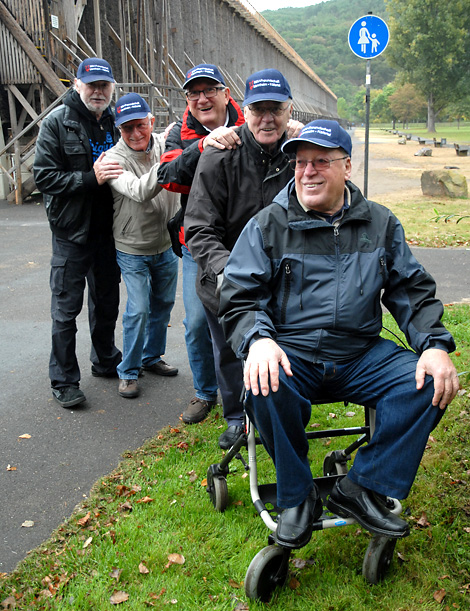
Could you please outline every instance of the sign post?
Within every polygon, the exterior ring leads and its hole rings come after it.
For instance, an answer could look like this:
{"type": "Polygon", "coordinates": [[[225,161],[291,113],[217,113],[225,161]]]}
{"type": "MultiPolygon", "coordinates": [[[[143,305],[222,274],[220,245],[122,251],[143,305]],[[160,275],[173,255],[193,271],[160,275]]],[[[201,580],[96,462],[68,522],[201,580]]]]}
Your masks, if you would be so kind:
{"type": "Polygon", "coordinates": [[[388,27],[384,20],[369,13],[355,21],[349,30],[348,41],[349,45],[353,53],[359,57],[367,60],[366,67],[366,112],[365,119],[364,182],[364,197],[367,198],[368,190],[368,168],[369,146],[370,93],[371,77],[370,60],[383,52],[387,46],[389,41],[389,32],[388,27]]]}

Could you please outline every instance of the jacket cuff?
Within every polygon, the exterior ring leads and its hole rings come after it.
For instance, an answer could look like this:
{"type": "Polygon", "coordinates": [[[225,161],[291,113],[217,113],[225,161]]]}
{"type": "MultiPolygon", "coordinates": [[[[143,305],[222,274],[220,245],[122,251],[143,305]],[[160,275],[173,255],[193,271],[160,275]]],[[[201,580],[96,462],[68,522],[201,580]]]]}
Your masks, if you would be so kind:
{"type": "Polygon", "coordinates": [[[82,177],[83,181],[83,185],[85,189],[97,189],[99,186],[94,170],[92,170],[88,172],[83,172],[82,177]]]}

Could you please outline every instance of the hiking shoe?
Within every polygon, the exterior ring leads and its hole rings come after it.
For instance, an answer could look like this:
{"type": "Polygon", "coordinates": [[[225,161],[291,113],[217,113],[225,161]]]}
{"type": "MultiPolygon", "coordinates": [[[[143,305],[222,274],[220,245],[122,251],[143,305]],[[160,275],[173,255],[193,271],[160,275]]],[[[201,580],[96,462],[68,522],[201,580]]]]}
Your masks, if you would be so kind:
{"type": "Polygon", "coordinates": [[[178,369],[169,365],[162,360],[161,360],[149,366],[142,365],[142,369],[145,371],[148,371],[156,374],[162,376],[176,376],[178,373],[178,369]]]}
{"type": "Polygon", "coordinates": [[[67,408],[74,406],[86,401],[86,398],[83,392],[78,388],[71,386],[64,387],[58,388],[53,388],[52,391],[53,396],[55,399],[62,407],[67,408]]]}
{"type": "Polygon", "coordinates": [[[191,399],[191,400],[188,406],[182,415],[183,422],[191,424],[200,422],[206,418],[210,410],[216,405],[216,401],[206,401],[195,397],[191,399]]]}
{"type": "Polygon", "coordinates": [[[140,391],[138,387],[137,380],[133,379],[120,379],[119,383],[118,390],[119,395],[125,398],[134,398],[138,396],[140,391]]]}

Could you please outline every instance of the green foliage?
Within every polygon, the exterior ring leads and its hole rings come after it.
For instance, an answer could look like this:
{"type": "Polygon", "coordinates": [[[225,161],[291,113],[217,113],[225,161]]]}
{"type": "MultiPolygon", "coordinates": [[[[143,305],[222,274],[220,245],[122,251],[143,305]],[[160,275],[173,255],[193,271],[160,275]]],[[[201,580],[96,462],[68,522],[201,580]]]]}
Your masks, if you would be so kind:
{"type": "Polygon", "coordinates": [[[415,84],[428,99],[428,129],[433,132],[436,114],[459,95],[464,94],[458,87],[460,81],[468,74],[469,62],[468,53],[469,49],[470,9],[470,0],[454,0],[449,3],[444,3],[440,0],[386,0],[386,5],[390,16],[389,23],[391,34],[387,57],[391,64],[405,74],[408,81],[415,84]]]}
{"type": "MultiPolygon", "coordinates": [[[[366,62],[353,54],[348,44],[348,34],[351,27],[356,20],[370,11],[375,15],[387,19],[384,0],[332,0],[303,8],[287,8],[274,11],[264,11],[262,14],[308,64],[338,97],[344,98],[348,104],[352,102],[358,87],[365,83],[366,62]]],[[[381,88],[394,79],[395,70],[389,66],[386,60],[387,50],[373,61],[372,74],[374,88],[381,88]]]]}
{"type": "Polygon", "coordinates": [[[442,220],[447,223],[454,219],[457,224],[461,221],[466,218],[470,218],[470,215],[460,215],[452,213],[450,214],[442,214],[435,208],[434,207],[435,216],[430,219],[431,221],[438,222],[442,220]]]}

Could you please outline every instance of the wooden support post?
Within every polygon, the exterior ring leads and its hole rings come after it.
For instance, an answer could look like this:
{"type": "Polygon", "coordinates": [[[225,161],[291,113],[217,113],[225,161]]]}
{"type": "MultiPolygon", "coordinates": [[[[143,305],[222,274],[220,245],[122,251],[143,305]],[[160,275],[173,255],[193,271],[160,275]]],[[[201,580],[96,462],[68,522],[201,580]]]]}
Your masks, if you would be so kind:
{"type": "Polygon", "coordinates": [[[97,56],[101,58],[102,56],[102,48],[101,27],[100,4],[100,0],[93,0],[94,18],[95,40],[95,45],[97,56]]]}
{"type": "MultiPolygon", "coordinates": [[[[22,187],[21,164],[20,143],[18,138],[14,143],[14,163],[13,165],[16,171],[15,182],[15,201],[17,205],[21,205],[23,203],[22,198],[22,187]]],[[[15,99],[9,88],[7,90],[8,96],[10,119],[13,137],[17,135],[18,128],[17,121],[15,99]]]]}

